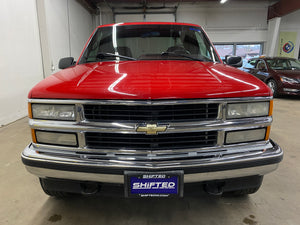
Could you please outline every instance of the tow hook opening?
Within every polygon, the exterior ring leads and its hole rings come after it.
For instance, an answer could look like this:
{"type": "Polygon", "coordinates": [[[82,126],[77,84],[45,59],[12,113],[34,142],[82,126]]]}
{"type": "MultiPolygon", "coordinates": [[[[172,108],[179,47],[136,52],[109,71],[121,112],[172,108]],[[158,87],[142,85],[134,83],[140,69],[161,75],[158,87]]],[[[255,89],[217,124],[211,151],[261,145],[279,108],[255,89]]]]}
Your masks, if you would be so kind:
{"type": "Polygon", "coordinates": [[[213,181],[215,182],[209,182],[204,184],[204,189],[207,193],[211,195],[218,196],[222,195],[224,191],[225,182],[219,182],[213,181]]]}
{"type": "Polygon", "coordinates": [[[100,191],[101,187],[99,184],[95,183],[85,182],[87,183],[82,183],[80,184],[81,190],[81,194],[86,195],[93,195],[100,191]]]}

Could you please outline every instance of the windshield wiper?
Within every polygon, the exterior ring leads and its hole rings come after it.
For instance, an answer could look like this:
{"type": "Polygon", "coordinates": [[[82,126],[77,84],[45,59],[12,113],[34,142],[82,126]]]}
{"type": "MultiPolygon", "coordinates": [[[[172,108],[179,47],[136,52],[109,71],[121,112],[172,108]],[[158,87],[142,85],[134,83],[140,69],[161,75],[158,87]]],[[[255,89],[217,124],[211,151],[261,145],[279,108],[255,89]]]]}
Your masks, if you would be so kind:
{"type": "Polygon", "coordinates": [[[172,52],[162,52],[161,55],[164,56],[177,56],[192,59],[190,60],[201,61],[212,61],[212,60],[206,57],[203,57],[202,59],[191,56],[184,54],[180,54],[172,52]]]}
{"type": "Polygon", "coordinates": [[[96,58],[103,59],[109,57],[116,57],[132,60],[137,60],[137,59],[130,57],[116,54],[103,52],[99,52],[96,57],[96,58]]]}

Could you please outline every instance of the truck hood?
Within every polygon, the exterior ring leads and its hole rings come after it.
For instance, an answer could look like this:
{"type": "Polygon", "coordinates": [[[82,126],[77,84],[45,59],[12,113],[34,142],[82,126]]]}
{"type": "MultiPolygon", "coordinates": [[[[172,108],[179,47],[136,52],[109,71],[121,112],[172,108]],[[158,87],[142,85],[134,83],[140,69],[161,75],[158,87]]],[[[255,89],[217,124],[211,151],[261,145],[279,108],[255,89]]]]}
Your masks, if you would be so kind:
{"type": "Polygon", "coordinates": [[[48,77],[36,85],[29,93],[29,98],[54,99],[179,99],[202,98],[220,98],[262,96],[270,96],[271,92],[265,84],[251,75],[229,66],[218,63],[180,60],[166,61],[136,61],[104,62],[90,63],[78,65],[61,71],[48,77]]]}

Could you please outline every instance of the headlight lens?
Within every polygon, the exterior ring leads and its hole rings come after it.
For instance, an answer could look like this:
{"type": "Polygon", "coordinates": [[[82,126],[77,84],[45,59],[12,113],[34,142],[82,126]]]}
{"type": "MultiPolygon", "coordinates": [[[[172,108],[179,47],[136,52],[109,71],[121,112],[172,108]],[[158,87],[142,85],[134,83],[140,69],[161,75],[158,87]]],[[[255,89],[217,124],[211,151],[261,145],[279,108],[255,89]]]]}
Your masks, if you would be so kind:
{"type": "Polygon", "coordinates": [[[35,132],[36,136],[36,142],[42,144],[51,144],[55,145],[72,146],[77,146],[77,137],[75,133],[67,133],[57,132],[41,131],[37,131],[35,132]]]}
{"type": "Polygon", "coordinates": [[[227,107],[227,118],[229,119],[238,118],[257,117],[261,116],[265,116],[269,115],[270,107],[270,102],[256,102],[254,103],[236,103],[228,104],[227,107]]]}
{"type": "Polygon", "coordinates": [[[73,105],[66,105],[46,104],[37,104],[33,103],[32,105],[31,103],[32,109],[32,117],[35,119],[42,119],[59,120],[74,121],[75,119],[75,106],[73,105]]]}
{"type": "Polygon", "coordinates": [[[260,128],[258,129],[248,130],[240,131],[236,131],[226,132],[226,144],[232,144],[246,142],[256,141],[260,141],[265,140],[266,134],[266,128],[260,128]]]}
{"type": "Polygon", "coordinates": [[[282,82],[293,83],[299,83],[298,80],[292,79],[294,78],[290,78],[283,76],[281,76],[280,79],[282,82]]]}

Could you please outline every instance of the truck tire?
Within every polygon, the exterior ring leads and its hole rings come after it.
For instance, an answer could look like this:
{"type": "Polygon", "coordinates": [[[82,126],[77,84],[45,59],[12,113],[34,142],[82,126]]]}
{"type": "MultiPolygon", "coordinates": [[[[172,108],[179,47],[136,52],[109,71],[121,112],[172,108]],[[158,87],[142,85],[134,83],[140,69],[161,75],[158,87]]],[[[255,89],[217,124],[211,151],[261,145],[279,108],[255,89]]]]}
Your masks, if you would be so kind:
{"type": "Polygon", "coordinates": [[[61,198],[63,198],[71,196],[71,193],[61,191],[49,190],[45,181],[43,178],[39,178],[41,186],[44,192],[48,195],[52,197],[61,198]]]}
{"type": "Polygon", "coordinates": [[[243,196],[255,193],[256,192],[259,190],[260,186],[259,187],[251,188],[243,189],[230,192],[225,193],[224,192],[225,196],[231,195],[229,196],[243,196]]]}
{"type": "Polygon", "coordinates": [[[231,184],[235,184],[233,187],[225,189],[224,193],[223,194],[224,197],[229,196],[243,196],[247,195],[252,194],[258,191],[261,185],[263,180],[263,176],[253,176],[251,177],[247,177],[238,179],[232,182],[231,184]]]}

